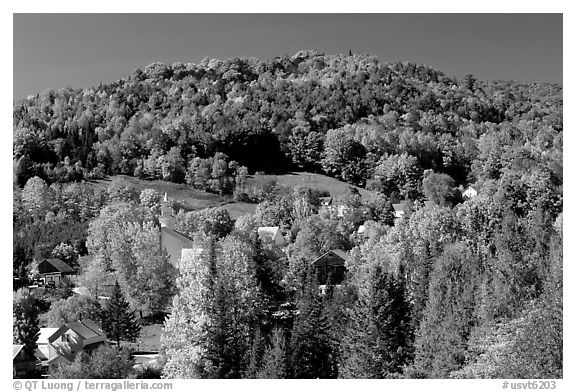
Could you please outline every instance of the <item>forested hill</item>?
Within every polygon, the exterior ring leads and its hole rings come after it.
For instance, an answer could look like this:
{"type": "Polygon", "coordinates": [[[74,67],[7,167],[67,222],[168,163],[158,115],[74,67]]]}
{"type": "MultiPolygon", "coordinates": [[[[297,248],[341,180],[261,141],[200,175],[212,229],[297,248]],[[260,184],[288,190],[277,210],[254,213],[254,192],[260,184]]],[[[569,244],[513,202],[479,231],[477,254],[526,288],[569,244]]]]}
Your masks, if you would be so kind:
{"type": "Polygon", "coordinates": [[[45,91],[14,104],[14,141],[15,181],[21,186],[35,174],[49,182],[66,182],[88,177],[121,174],[183,182],[190,177],[190,167],[195,158],[219,157],[228,162],[234,161],[250,170],[281,171],[295,168],[325,173],[352,183],[413,198],[421,195],[415,184],[388,184],[385,177],[391,171],[412,173],[420,181],[425,169],[448,174],[460,185],[485,178],[499,178],[503,169],[513,164],[538,167],[546,172],[545,177],[557,186],[562,182],[562,87],[553,84],[478,81],[471,74],[459,81],[429,67],[408,63],[389,64],[369,55],[327,55],[314,51],[301,51],[291,57],[285,56],[268,61],[255,59],[206,59],[199,63],[151,64],[116,82],[86,89],[65,88],[45,91]]]}

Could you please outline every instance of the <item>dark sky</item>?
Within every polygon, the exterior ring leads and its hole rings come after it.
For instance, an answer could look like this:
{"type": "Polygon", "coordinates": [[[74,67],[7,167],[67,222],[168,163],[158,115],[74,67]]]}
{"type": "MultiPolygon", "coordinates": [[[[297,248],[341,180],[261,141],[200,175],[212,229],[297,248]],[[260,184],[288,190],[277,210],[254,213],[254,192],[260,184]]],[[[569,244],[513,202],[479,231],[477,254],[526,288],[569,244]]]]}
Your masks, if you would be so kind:
{"type": "Polygon", "coordinates": [[[384,61],[410,61],[426,64],[459,78],[470,72],[481,80],[498,79],[512,79],[526,81],[545,81],[562,83],[562,14],[39,14],[14,14],[14,99],[21,99],[49,88],[72,87],[88,87],[103,82],[112,82],[128,75],[136,68],[145,66],[152,62],[198,62],[205,57],[227,58],[238,57],[257,57],[267,59],[286,54],[291,55],[299,50],[314,49],[330,54],[353,52],[374,54],[384,61]]]}

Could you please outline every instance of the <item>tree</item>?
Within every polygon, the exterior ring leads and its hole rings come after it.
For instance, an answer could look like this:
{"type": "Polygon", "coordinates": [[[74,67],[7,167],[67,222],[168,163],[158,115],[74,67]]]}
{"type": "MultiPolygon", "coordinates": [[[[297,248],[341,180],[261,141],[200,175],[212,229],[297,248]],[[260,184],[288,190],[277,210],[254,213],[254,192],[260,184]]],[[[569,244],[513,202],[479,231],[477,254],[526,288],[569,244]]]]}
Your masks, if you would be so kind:
{"type": "Polygon", "coordinates": [[[209,315],[206,301],[210,300],[214,294],[213,290],[215,277],[216,259],[215,248],[212,240],[206,240],[198,251],[185,253],[182,257],[179,268],[179,275],[176,281],[178,292],[173,298],[172,312],[165,322],[164,332],[161,338],[162,347],[166,354],[167,361],[162,373],[165,378],[200,378],[204,376],[205,369],[209,370],[213,366],[209,359],[205,359],[206,347],[205,331],[209,324],[209,315]]]}
{"type": "Polygon", "coordinates": [[[455,182],[448,174],[429,172],[424,175],[422,183],[422,189],[425,197],[429,200],[440,206],[452,206],[456,204],[459,199],[459,195],[457,190],[455,187],[455,182]]]}
{"type": "Polygon", "coordinates": [[[436,261],[431,275],[428,300],[422,321],[417,335],[414,367],[419,373],[435,378],[447,377],[451,372],[461,369],[465,363],[467,344],[472,328],[476,323],[474,310],[476,305],[475,297],[479,284],[479,275],[477,262],[463,244],[457,243],[447,247],[442,254],[436,261]]]}
{"type": "Polygon", "coordinates": [[[167,362],[163,372],[166,377],[187,378],[238,378],[245,373],[248,364],[253,328],[260,314],[260,292],[256,280],[254,267],[249,247],[237,239],[228,237],[220,245],[208,240],[196,251],[185,254],[182,259],[178,281],[179,293],[174,297],[172,313],[166,323],[162,343],[167,353],[167,362]]]}
{"type": "Polygon", "coordinates": [[[106,288],[114,281],[114,275],[109,264],[102,255],[97,255],[93,256],[90,256],[80,259],[80,266],[78,280],[79,285],[86,288],[92,296],[97,297],[104,294],[106,292],[106,288]]]}
{"type": "Polygon", "coordinates": [[[36,170],[33,162],[28,155],[23,155],[18,159],[14,159],[14,182],[17,186],[22,187],[25,185],[28,180],[36,174],[36,170]]]}
{"type": "Polygon", "coordinates": [[[138,195],[136,189],[129,183],[125,179],[116,177],[112,180],[107,189],[108,197],[110,201],[115,201],[130,202],[138,200],[138,195]]]}
{"type": "Polygon", "coordinates": [[[162,177],[162,179],[173,182],[184,182],[185,174],[185,162],[181,155],[181,150],[177,147],[172,147],[167,154],[162,156],[158,158],[158,164],[162,177]]]}
{"type": "Polygon", "coordinates": [[[27,288],[22,288],[15,293],[13,299],[13,344],[23,344],[28,354],[33,355],[36,348],[36,341],[40,330],[39,326],[38,317],[40,312],[38,300],[27,288]]]}
{"type": "Polygon", "coordinates": [[[131,266],[124,263],[122,268],[116,268],[120,272],[119,279],[123,290],[132,306],[141,312],[146,311],[153,313],[165,311],[169,305],[174,291],[174,284],[177,274],[176,267],[170,263],[167,252],[161,246],[158,228],[148,221],[141,228],[135,227],[136,231],[132,233],[132,252],[135,263],[131,266]]]}
{"type": "Polygon", "coordinates": [[[257,373],[256,378],[261,379],[281,379],[286,378],[287,373],[286,370],[286,363],[287,359],[286,354],[286,347],[284,335],[282,329],[274,329],[272,333],[270,344],[266,348],[261,362],[262,362],[261,366],[257,373]]]}
{"type": "Polygon", "coordinates": [[[38,177],[33,177],[28,180],[21,193],[22,207],[26,211],[32,216],[36,218],[44,218],[48,211],[50,198],[49,197],[48,187],[45,181],[38,177]]]}
{"type": "Polygon", "coordinates": [[[110,298],[107,302],[102,312],[102,328],[109,338],[115,341],[119,348],[121,340],[131,342],[135,342],[140,335],[141,326],[136,320],[135,314],[130,311],[130,305],[124,297],[118,283],[116,283],[113,290],[110,298]]]}
{"type": "MultiPolygon", "coordinates": [[[[133,308],[141,312],[150,311],[161,311],[170,302],[175,274],[174,267],[169,263],[167,255],[160,242],[160,232],[149,209],[141,205],[124,203],[119,203],[105,207],[99,217],[90,223],[88,232],[87,245],[89,252],[94,256],[91,263],[97,263],[102,265],[104,271],[113,272],[126,298],[133,308]]],[[[90,266],[86,269],[94,272],[94,268],[90,266]]]]}
{"type": "Polygon", "coordinates": [[[370,183],[370,187],[390,197],[394,196],[414,200],[419,198],[421,194],[421,187],[422,169],[419,164],[417,158],[406,153],[398,155],[383,156],[378,163],[374,170],[373,179],[370,183]]]}
{"type": "Polygon", "coordinates": [[[463,83],[465,88],[471,91],[474,91],[476,82],[476,78],[472,74],[468,74],[466,75],[465,75],[463,83]]]}
{"type": "Polygon", "coordinates": [[[368,292],[360,292],[358,299],[350,311],[349,322],[343,338],[339,367],[339,376],[343,378],[395,378],[402,372],[403,366],[410,362],[413,342],[413,328],[411,324],[411,311],[401,278],[383,270],[381,266],[377,265],[372,268],[369,278],[370,283],[368,292]]]}
{"type": "Polygon", "coordinates": [[[297,303],[298,312],[293,325],[290,346],[290,355],[289,359],[291,378],[335,378],[337,374],[335,355],[329,329],[330,325],[322,299],[319,294],[314,272],[309,271],[304,291],[297,303]]]}
{"type": "Polygon", "coordinates": [[[153,189],[145,189],[141,191],[139,198],[140,203],[148,208],[157,216],[160,212],[160,208],[161,204],[162,196],[159,192],[153,189]]]}
{"type": "Polygon", "coordinates": [[[73,267],[77,265],[78,253],[73,246],[65,243],[61,243],[55,247],[52,251],[51,257],[60,259],[65,262],[69,265],[73,267]]]}
{"type": "Polygon", "coordinates": [[[368,211],[369,218],[374,221],[390,226],[392,226],[394,222],[394,210],[392,204],[388,198],[384,194],[378,193],[364,203],[364,204],[368,211]]]}
{"type": "Polygon", "coordinates": [[[342,129],[329,130],[326,136],[324,155],[322,162],[322,168],[329,174],[335,175],[345,181],[359,185],[363,185],[365,177],[365,170],[364,159],[366,155],[366,150],[364,146],[355,140],[350,128],[340,128],[342,129]]]}
{"type": "Polygon", "coordinates": [[[49,372],[49,377],[53,379],[123,379],[131,377],[133,373],[134,360],[132,359],[128,350],[108,345],[102,345],[95,350],[90,355],[83,352],[77,355],[73,362],[69,364],[65,364],[51,368],[49,372]]]}
{"type": "Polygon", "coordinates": [[[48,327],[60,327],[66,323],[86,319],[94,321],[100,321],[102,316],[101,311],[101,306],[99,302],[91,296],[81,295],[72,295],[66,299],[62,299],[56,302],[52,303],[47,315],[48,323],[48,327]]]}
{"type": "Polygon", "coordinates": [[[190,236],[192,236],[199,231],[206,235],[213,236],[217,238],[222,238],[228,235],[234,228],[234,221],[227,210],[223,208],[208,208],[197,211],[185,212],[179,212],[176,216],[175,223],[177,228],[190,236]]]}

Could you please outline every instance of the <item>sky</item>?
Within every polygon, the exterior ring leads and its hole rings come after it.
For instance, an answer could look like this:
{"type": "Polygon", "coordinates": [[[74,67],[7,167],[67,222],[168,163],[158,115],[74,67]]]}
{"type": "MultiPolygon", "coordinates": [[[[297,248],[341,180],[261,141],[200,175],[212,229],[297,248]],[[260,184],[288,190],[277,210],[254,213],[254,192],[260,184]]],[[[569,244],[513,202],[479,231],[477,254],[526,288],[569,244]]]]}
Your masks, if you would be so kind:
{"type": "Polygon", "coordinates": [[[256,57],[265,59],[294,54],[300,50],[316,49],[327,54],[348,53],[370,53],[387,62],[409,61],[428,65],[458,79],[469,73],[482,80],[495,79],[562,83],[562,32],[563,14],[13,14],[13,99],[18,100],[49,88],[72,87],[88,87],[117,80],[127,76],[135,69],[157,61],[170,64],[178,61],[196,63],[206,57],[213,58],[256,57]]]}

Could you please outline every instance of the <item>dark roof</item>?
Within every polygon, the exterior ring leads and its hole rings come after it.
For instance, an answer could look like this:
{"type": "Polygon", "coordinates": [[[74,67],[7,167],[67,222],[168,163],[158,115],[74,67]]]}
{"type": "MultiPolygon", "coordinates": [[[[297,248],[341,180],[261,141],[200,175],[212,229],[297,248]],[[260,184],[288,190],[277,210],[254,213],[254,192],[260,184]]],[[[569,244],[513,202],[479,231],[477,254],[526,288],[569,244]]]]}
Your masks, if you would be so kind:
{"type": "Polygon", "coordinates": [[[100,336],[105,336],[104,332],[97,326],[94,323],[87,320],[73,322],[65,324],[68,328],[76,333],[85,339],[88,339],[100,336]]]}
{"type": "Polygon", "coordinates": [[[348,253],[338,249],[334,249],[336,250],[331,250],[325,253],[311,263],[316,267],[328,264],[335,265],[345,265],[349,258],[348,253]]]}
{"type": "Polygon", "coordinates": [[[327,197],[321,197],[319,198],[321,205],[330,205],[332,203],[333,199],[334,198],[329,196],[327,197]]]}
{"type": "Polygon", "coordinates": [[[62,260],[55,258],[47,259],[42,260],[38,266],[39,273],[49,273],[53,272],[68,273],[75,273],[76,271],[62,260]]]}
{"type": "Polygon", "coordinates": [[[105,336],[105,334],[99,325],[94,322],[90,320],[83,320],[82,323],[93,331],[97,333],[98,335],[105,336]]]}
{"type": "Polygon", "coordinates": [[[73,331],[77,334],[84,339],[89,339],[100,336],[106,337],[105,333],[101,330],[99,326],[89,320],[81,320],[74,322],[66,323],[48,338],[48,342],[51,343],[57,339],[65,332],[69,329],[73,331]]]}

